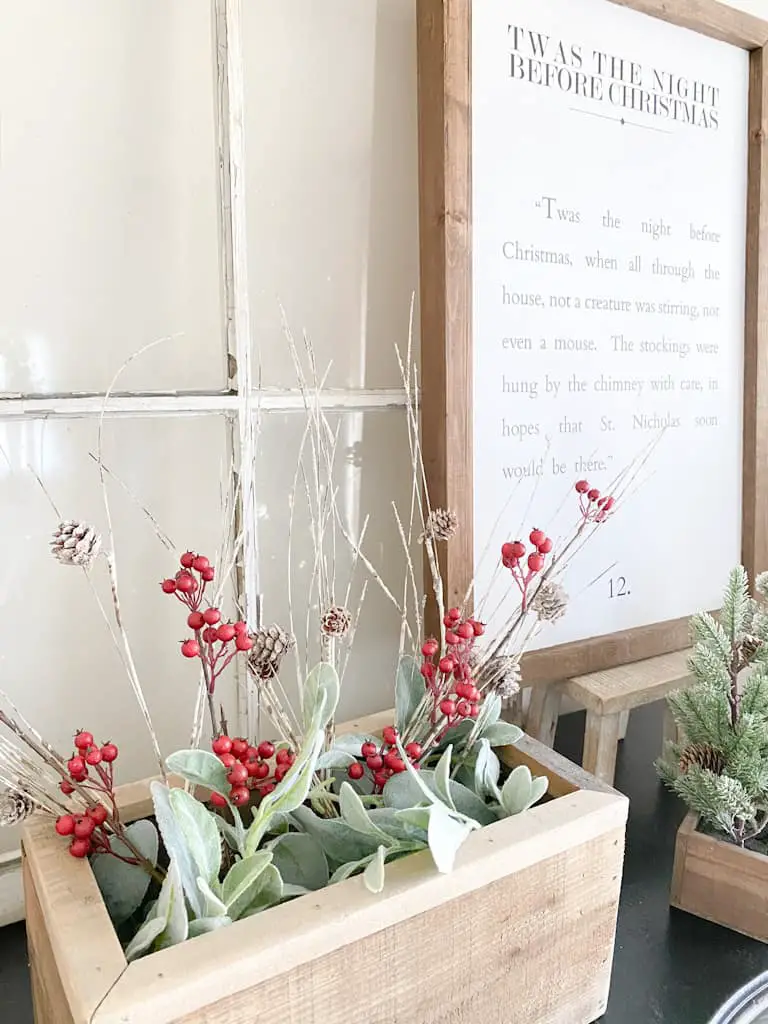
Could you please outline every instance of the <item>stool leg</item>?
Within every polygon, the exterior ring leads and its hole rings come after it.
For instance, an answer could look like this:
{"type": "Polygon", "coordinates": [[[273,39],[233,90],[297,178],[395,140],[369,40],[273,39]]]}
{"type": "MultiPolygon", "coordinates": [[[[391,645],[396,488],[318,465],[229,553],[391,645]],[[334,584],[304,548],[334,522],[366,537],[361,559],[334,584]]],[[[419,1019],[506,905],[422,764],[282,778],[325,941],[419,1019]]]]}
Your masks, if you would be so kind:
{"type": "Polygon", "coordinates": [[[613,785],[619,736],[619,713],[603,715],[593,711],[587,711],[583,759],[584,769],[609,785],[613,785]]]}
{"type": "Polygon", "coordinates": [[[560,686],[556,684],[545,686],[534,686],[532,689],[527,720],[527,732],[533,737],[548,746],[553,746],[562,696],[560,686]]]}
{"type": "Polygon", "coordinates": [[[619,716],[619,740],[624,740],[626,736],[628,725],[630,712],[628,711],[621,712],[619,716]]]}

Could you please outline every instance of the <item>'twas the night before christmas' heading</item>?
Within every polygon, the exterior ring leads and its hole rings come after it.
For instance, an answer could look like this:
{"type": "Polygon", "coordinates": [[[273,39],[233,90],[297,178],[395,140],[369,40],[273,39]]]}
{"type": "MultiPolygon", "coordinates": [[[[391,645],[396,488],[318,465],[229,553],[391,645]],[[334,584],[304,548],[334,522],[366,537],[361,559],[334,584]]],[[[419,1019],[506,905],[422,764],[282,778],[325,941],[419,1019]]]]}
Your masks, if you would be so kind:
{"type": "Polygon", "coordinates": [[[571,94],[586,100],[603,102],[623,111],[631,111],[710,130],[718,130],[720,90],[717,86],[667,70],[648,66],[608,52],[592,49],[526,28],[509,24],[508,34],[512,48],[509,55],[509,75],[512,80],[522,81],[571,94]]]}

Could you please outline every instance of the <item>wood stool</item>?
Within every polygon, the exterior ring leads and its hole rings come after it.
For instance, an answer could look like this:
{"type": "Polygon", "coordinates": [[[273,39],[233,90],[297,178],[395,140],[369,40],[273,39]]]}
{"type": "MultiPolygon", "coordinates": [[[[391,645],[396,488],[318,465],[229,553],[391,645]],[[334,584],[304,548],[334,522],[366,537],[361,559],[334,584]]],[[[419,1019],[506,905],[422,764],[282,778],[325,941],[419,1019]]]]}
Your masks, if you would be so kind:
{"type": "MultiPolygon", "coordinates": [[[[629,712],[634,708],[663,699],[670,693],[688,686],[694,681],[686,663],[692,651],[685,650],[652,658],[611,669],[571,678],[563,683],[533,688],[527,724],[529,734],[551,746],[553,742],[563,694],[587,709],[583,759],[583,768],[609,785],[613,784],[618,743],[624,736],[629,712]]],[[[664,739],[674,739],[676,735],[674,722],[667,709],[664,721],[664,739]]]]}

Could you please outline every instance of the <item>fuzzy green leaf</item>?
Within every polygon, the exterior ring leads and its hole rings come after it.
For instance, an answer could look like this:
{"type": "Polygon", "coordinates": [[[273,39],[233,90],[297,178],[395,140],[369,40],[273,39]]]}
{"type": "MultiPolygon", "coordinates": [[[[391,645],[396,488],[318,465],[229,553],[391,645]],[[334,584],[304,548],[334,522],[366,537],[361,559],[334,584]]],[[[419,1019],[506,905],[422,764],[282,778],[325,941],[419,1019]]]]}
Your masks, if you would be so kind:
{"type": "Polygon", "coordinates": [[[358,795],[349,783],[343,782],[339,791],[341,817],[350,828],[357,832],[371,837],[379,843],[388,846],[392,845],[392,839],[383,831],[374,824],[358,795]]]}
{"type": "Polygon", "coordinates": [[[416,712],[424,696],[425,690],[424,679],[420,671],[419,663],[412,656],[405,656],[400,659],[397,670],[395,701],[395,723],[398,730],[403,733],[416,712]]]}
{"type": "Polygon", "coordinates": [[[298,886],[307,891],[320,889],[329,883],[329,870],[327,860],[322,847],[316,839],[308,834],[292,832],[280,836],[268,845],[273,857],[273,863],[279,872],[284,884],[298,886]]]}
{"type": "Polygon", "coordinates": [[[344,769],[356,762],[357,758],[351,754],[339,749],[335,744],[332,749],[321,754],[317,760],[316,767],[317,771],[323,770],[344,769]]]}
{"type": "Polygon", "coordinates": [[[533,782],[531,773],[528,767],[524,765],[518,765],[510,774],[502,788],[501,795],[501,805],[509,816],[520,813],[528,807],[532,796],[533,788],[533,782]]]}
{"type": "Polygon", "coordinates": [[[171,789],[169,796],[170,806],[195,866],[197,875],[202,875],[210,884],[218,878],[221,865],[221,843],[218,829],[213,815],[197,800],[183,789],[171,789]]]}
{"type": "Polygon", "coordinates": [[[307,678],[304,689],[304,697],[303,701],[305,730],[312,731],[326,726],[335,713],[340,693],[340,683],[338,675],[334,666],[326,662],[321,662],[312,669],[307,678]]]}
{"type": "Polygon", "coordinates": [[[386,847],[380,846],[365,869],[363,875],[364,884],[368,890],[374,893],[379,893],[383,890],[385,882],[385,865],[386,847]]]}
{"type": "Polygon", "coordinates": [[[170,773],[178,775],[194,785],[204,787],[228,799],[231,788],[227,780],[227,770],[218,758],[211,752],[200,749],[178,750],[166,759],[166,765],[170,773]]]}
{"type": "Polygon", "coordinates": [[[217,930],[222,927],[232,924],[232,920],[227,915],[207,918],[199,918],[190,922],[189,927],[189,938],[194,938],[217,930]]]}
{"type": "Polygon", "coordinates": [[[482,731],[482,739],[487,740],[493,748],[515,745],[525,733],[517,726],[507,722],[497,721],[482,731]]]}
{"type": "Polygon", "coordinates": [[[428,828],[428,843],[435,865],[440,873],[449,873],[453,868],[458,850],[474,829],[479,827],[475,821],[461,820],[451,814],[443,805],[435,804],[430,809],[430,816],[428,828]]]}
{"type": "Polygon", "coordinates": [[[444,803],[453,811],[457,809],[452,797],[451,788],[451,760],[453,748],[450,744],[441,756],[434,773],[434,783],[437,794],[444,803]]]}
{"type": "Polygon", "coordinates": [[[500,774],[500,760],[493,750],[487,735],[479,741],[474,772],[474,787],[475,791],[481,799],[491,799],[501,803],[501,796],[498,786],[500,774]]]}
{"type": "Polygon", "coordinates": [[[340,818],[326,819],[320,817],[307,807],[299,807],[293,812],[292,817],[295,823],[302,831],[316,839],[324,851],[329,860],[336,864],[343,864],[350,860],[359,860],[373,853],[379,845],[377,839],[355,831],[340,818]]]}
{"type": "Polygon", "coordinates": [[[169,787],[157,781],[153,781],[150,786],[156,820],[166,851],[177,867],[185,894],[196,917],[205,916],[203,900],[196,881],[198,873],[178,822],[171,807],[169,787]]]}
{"type": "Polygon", "coordinates": [[[259,882],[250,904],[241,915],[241,919],[253,916],[281,902],[284,895],[284,889],[280,875],[274,864],[269,864],[259,877],[259,882]]]}
{"type": "Polygon", "coordinates": [[[218,892],[202,877],[198,877],[196,880],[198,890],[203,900],[203,911],[200,917],[217,917],[226,916],[227,912],[227,908],[220,897],[221,888],[220,883],[216,882],[215,887],[218,892]]]}
{"type": "Polygon", "coordinates": [[[152,949],[185,941],[188,931],[188,920],[184,903],[184,895],[176,862],[172,858],[158,898],[150,907],[144,922],[125,950],[126,961],[130,962],[144,955],[152,949]]]}
{"type": "MultiPolygon", "coordinates": [[[[428,799],[432,802],[440,798],[435,780],[435,772],[425,770],[418,773],[421,782],[430,794],[429,798],[425,797],[424,791],[409,772],[392,775],[384,787],[383,794],[385,806],[400,810],[418,806],[428,799]]],[[[476,793],[455,780],[450,780],[450,790],[453,807],[460,813],[477,821],[482,825],[492,824],[496,819],[494,813],[476,793]]]]}
{"type": "Polygon", "coordinates": [[[262,876],[272,861],[274,855],[266,850],[239,860],[229,871],[222,884],[222,901],[226,908],[226,914],[235,922],[253,903],[263,883],[262,876]]]}
{"type": "Polygon", "coordinates": [[[495,692],[486,696],[481,705],[479,713],[474,726],[473,733],[478,739],[484,736],[491,727],[497,725],[501,714],[502,706],[502,701],[500,696],[495,692]]]}
{"type": "Polygon", "coordinates": [[[361,757],[361,749],[363,744],[370,743],[379,748],[381,744],[381,737],[377,738],[370,734],[344,734],[336,737],[334,743],[333,750],[338,751],[352,755],[356,759],[361,757]]]}
{"type": "MultiPolygon", "coordinates": [[[[127,863],[107,854],[99,854],[91,859],[92,869],[113,924],[117,927],[130,918],[143,903],[152,877],[140,866],[127,863]]],[[[153,866],[157,865],[159,838],[155,825],[150,820],[139,820],[126,827],[125,831],[128,839],[153,866]]],[[[133,851],[118,838],[111,837],[111,849],[120,856],[130,858],[134,856],[133,851]]]]}

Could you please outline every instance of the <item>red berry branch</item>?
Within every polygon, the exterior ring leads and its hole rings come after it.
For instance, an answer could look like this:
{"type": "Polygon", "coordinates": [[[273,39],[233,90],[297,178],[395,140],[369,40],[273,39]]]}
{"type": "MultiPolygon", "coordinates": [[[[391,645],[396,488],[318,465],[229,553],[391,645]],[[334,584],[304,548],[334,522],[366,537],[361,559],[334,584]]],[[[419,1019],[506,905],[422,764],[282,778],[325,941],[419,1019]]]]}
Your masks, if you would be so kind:
{"type": "Polygon", "coordinates": [[[70,839],[69,853],[79,859],[98,853],[109,854],[126,863],[141,867],[161,882],[162,876],[131,842],[120,819],[114,788],[114,763],[120,755],[117,746],[111,742],[96,746],[92,733],[81,729],[74,737],[75,750],[66,765],[70,778],[61,780],[60,789],[67,796],[78,793],[88,804],[83,814],[68,813],[57,817],[55,824],[56,834],[70,839]],[[134,855],[129,857],[117,853],[112,847],[111,838],[118,838],[134,855]],[[109,807],[105,806],[104,799],[108,801],[109,807]]]}
{"type": "Polygon", "coordinates": [[[482,696],[473,681],[471,655],[476,639],[484,634],[484,625],[472,618],[462,619],[461,610],[452,607],[444,617],[446,652],[439,658],[440,650],[438,641],[433,638],[426,639],[422,647],[423,661],[421,667],[421,672],[432,701],[430,721],[433,726],[441,723],[441,730],[436,739],[441,741],[447,731],[463,720],[478,717],[482,696]]]}
{"type": "MultiPolygon", "coordinates": [[[[262,798],[273,791],[277,784],[281,782],[295,761],[295,754],[288,748],[276,749],[273,743],[264,740],[255,748],[243,738],[231,738],[225,734],[214,738],[211,748],[228,771],[227,779],[231,787],[229,798],[232,804],[239,807],[249,803],[253,794],[262,798]]],[[[216,808],[226,807],[227,801],[221,794],[212,793],[209,802],[216,808]]]]}
{"type": "MultiPolygon", "coordinates": [[[[364,777],[367,768],[372,780],[375,794],[380,794],[389,779],[394,775],[406,771],[406,765],[397,751],[397,730],[392,726],[387,726],[382,733],[383,743],[379,746],[369,741],[361,745],[361,760],[350,765],[347,772],[350,779],[358,781],[364,777]]],[[[410,742],[404,749],[410,763],[417,768],[422,755],[422,746],[416,742],[410,742]]]]}
{"type": "Polygon", "coordinates": [[[531,583],[545,568],[546,556],[552,552],[553,546],[552,540],[540,529],[535,529],[530,532],[529,540],[533,548],[526,560],[526,545],[520,541],[508,542],[503,544],[501,549],[502,563],[510,572],[521,593],[521,608],[524,613],[527,608],[529,587],[531,583]],[[525,559],[525,567],[520,563],[525,559]]]}
{"type": "Polygon", "coordinates": [[[206,693],[214,738],[220,736],[222,731],[216,712],[214,698],[216,681],[237,654],[248,651],[254,646],[245,622],[222,622],[222,616],[218,608],[211,606],[203,608],[206,586],[214,580],[215,571],[206,556],[187,551],[180,558],[181,568],[175,577],[162,580],[161,587],[164,593],[174,595],[188,609],[187,624],[195,636],[181,642],[181,654],[188,659],[198,658],[201,663],[206,686],[206,693]]]}

